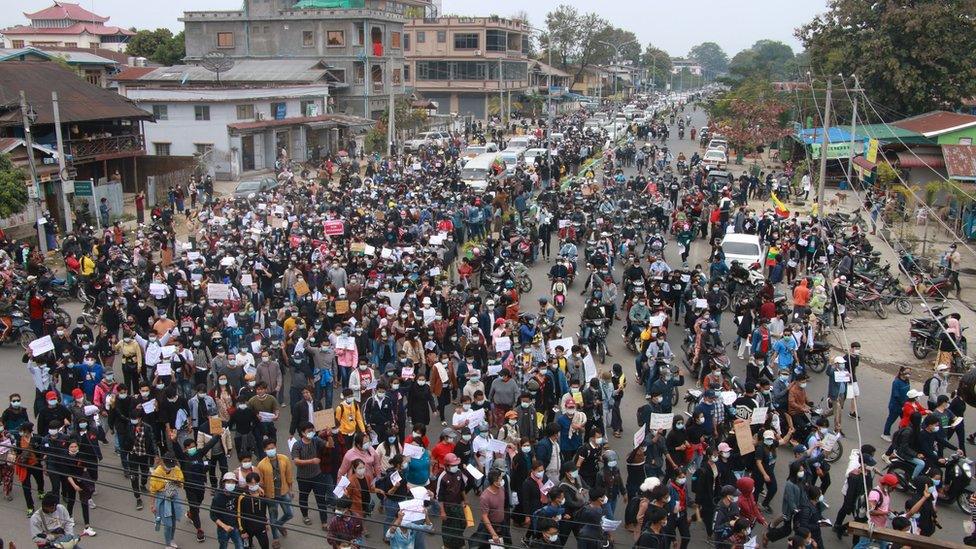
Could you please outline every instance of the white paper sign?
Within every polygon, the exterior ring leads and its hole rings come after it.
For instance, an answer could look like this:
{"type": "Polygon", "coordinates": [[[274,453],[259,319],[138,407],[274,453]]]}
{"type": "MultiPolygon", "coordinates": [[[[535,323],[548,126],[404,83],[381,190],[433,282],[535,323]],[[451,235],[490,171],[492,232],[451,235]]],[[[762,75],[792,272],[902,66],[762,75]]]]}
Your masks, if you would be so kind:
{"type": "Polygon", "coordinates": [[[415,376],[414,371],[414,367],[403,367],[401,370],[401,378],[406,379],[413,379],[415,376]]]}
{"type": "Polygon", "coordinates": [[[170,362],[160,362],[156,368],[156,375],[161,376],[172,375],[173,373],[172,366],[170,362]]]}
{"type": "Polygon", "coordinates": [[[335,496],[340,498],[344,496],[346,487],[350,485],[350,482],[348,478],[342,475],[338,481],[336,486],[333,492],[335,496]]]}
{"type": "Polygon", "coordinates": [[[507,443],[501,440],[490,438],[487,442],[487,448],[491,451],[495,453],[501,454],[507,452],[507,443]]]}
{"type": "Polygon", "coordinates": [[[390,477],[390,481],[392,485],[396,485],[400,483],[402,480],[402,478],[398,471],[395,471],[391,473],[390,477]]]}
{"type": "Polygon", "coordinates": [[[758,407],[753,410],[750,425],[761,425],[765,423],[768,413],[768,407],[758,407]]]}
{"type": "Polygon", "coordinates": [[[622,521],[618,520],[611,520],[604,517],[601,520],[601,522],[603,531],[608,532],[613,532],[618,528],[622,521]]]}
{"type": "Polygon", "coordinates": [[[258,412],[258,416],[261,422],[273,422],[275,419],[275,414],[271,412],[258,412]]]}
{"type": "Polygon", "coordinates": [[[409,443],[404,445],[403,452],[404,455],[411,458],[421,458],[424,453],[424,449],[416,444],[409,443]]]}
{"type": "Polygon", "coordinates": [[[541,492],[545,494],[549,494],[548,493],[555,485],[553,481],[551,480],[547,480],[547,481],[541,488],[541,492]]]}
{"type": "Polygon", "coordinates": [[[254,353],[260,353],[261,351],[261,343],[259,340],[255,340],[250,343],[251,348],[254,353]]]}
{"type": "Polygon", "coordinates": [[[248,274],[242,274],[241,277],[241,281],[240,281],[242,286],[250,286],[253,282],[253,280],[252,275],[248,274]]]}
{"type": "Polygon", "coordinates": [[[496,337],[494,340],[495,352],[501,352],[510,351],[512,346],[512,342],[510,337],[496,337]]]}
{"type": "Polygon", "coordinates": [[[208,299],[217,300],[226,300],[230,293],[229,285],[223,284],[212,283],[207,286],[207,293],[208,299]]]}
{"type": "Polygon", "coordinates": [[[551,340],[548,343],[548,349],[550,353],[554,353],[557,346],[562,346],[566,353],[569,353],[574,343],[572,337],[567,337],[559,339],[551,340]]]}
{"type": "Polygon", "coordinates": [[[503,364],[488,365],[487,372],[488,376],[493,376],[499,374],[503,368],[503,364]]]}
{"type": "Polygon", "coordinates": [[[53,351],[55,348],[51,337],[47,335],[32,341],[29,345],[32,352],[32,356],[38,356],[46,352],[53,351]]]}
{"type": "Polygon", "coordinates": [[[144,402],[141,406],[145,414],[150,414],[156,410],[157,403],[155,399],[151,399],[151,400],[144,402]]]}
{"type": "Polygon", "coordinates": [[[425,486],[416,486],[418,487],[411,488],[410,491],[414,499],[418,499],[422,501],[430,500],[429,492],[425,486]]]}
{"type": "Polygon", "coordinates": [[[635,433],[633,437],[634,446],[635,448],[639,446],[644,442],[646,434],[646,429],[640,428],[635,433]]]}
{"type": "Polygon", "coordinates": [[[224,320],[227,327],[237,327],[238,325],[237,321],[236,320],[236,316],[234,313],[230,313],[224,320]]]}
{"type": "Polygon", "coordinates": [[[649,430],[671,429],[674,415],[673,413],[667,414],[652,413],[649,423],[649,430]]]}
{"type": "Polygon", "coordinates": [[[166,284],[160,283],[151,283],[149,290],[152,295],[158,298],[165,296],[168,292],[169,288],[166,284]]]}
{"type": "Polygon", "coordinates": [[[851,376],[850,372],[844,371],[834,371],[834,381],[837,383],[847,383],[851,381],[851,376]]]}
{"type": "Polygon", "coordinates": [[[466,464],[465,469],[471,476],[476,482],[481,480],[484,475],[475,466],[471,464],[466,464]]]}
{"type": "Polygon", "coordinates": [[[390,304],[393,308],[398,309],[405,295],[405,292],[379,292],[379,295],[389,298],[390,304]]]}
{"type": "Polygon", "coordinates": [[[168,345],[161,348],[161,354],[162,358],[171,358],[176,351],[176,345],[168,345]]]}
{"type": "Polygon", "coordinates": [[[723,404],[727,406],[731,406],[735,401],[739,397],[735,391],[722,391],[720,394],[723,404]]]}
{"type": "Polygon", "coordinates": [[[597,377],[597,373],[592,350],[583,357],[584,373],[587,379],[594,379],[597,377]]]}

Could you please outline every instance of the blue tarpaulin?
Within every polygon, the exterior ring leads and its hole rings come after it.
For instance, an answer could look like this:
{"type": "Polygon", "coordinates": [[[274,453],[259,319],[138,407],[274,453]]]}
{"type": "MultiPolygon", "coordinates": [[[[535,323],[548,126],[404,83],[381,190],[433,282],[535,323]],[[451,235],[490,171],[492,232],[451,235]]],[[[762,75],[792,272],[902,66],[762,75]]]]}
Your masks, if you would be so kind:
{"type": "MultiPolygon", "coordinates": [[[[793,136],[796,140],[806,145],[822,142],[823,132],[823,128],[805,128],[795,132],[793,136]]],[[[851,139],[851,134],[847,131],[843,129],[835,127],[831,127],[827,133],[828,143],[834,143],[849,142],[851,139]]]]}

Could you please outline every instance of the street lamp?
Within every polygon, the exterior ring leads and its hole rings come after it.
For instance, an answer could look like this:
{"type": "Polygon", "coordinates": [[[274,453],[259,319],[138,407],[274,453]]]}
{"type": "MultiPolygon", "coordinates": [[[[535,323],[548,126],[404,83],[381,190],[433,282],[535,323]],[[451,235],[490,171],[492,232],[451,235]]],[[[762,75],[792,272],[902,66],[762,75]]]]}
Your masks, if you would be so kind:
{"type": "MultiPolygon", "coordinates": [[[[613,61],[616,62],[620,56],[620,50],[626,46],[637,43],[637,40],[631,40],[622,44],[616,45],[606,41],[598,41],[599,44],[605,45],[613,49],[614,53],[613,61]]],[[[616,112],[616,97],[614,100],[613,139],[616,140],[617,133],[616,112]]],[[[617,76],[616,71],[614,68],[613,76],[614,88],[613,95],[616,96],[617,90],[617,76]]],[[[613,64],[611,64],[611,68],[613,68],[613,64]]]]}

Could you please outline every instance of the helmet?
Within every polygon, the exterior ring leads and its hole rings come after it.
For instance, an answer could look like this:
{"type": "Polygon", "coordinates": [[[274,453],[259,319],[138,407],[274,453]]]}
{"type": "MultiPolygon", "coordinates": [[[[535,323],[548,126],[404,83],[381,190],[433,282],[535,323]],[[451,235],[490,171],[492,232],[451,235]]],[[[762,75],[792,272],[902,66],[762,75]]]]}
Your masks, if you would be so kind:
{"type": "Polygon", "coordinates": [[[511,280],[506,280],[505,284],[505,288],[507,289],[511,289],[514,288],[514,282],[511,280]]]}
{"type": "Polygon", "coordinates": [[[548,299],[546,296],[542,296],[538,298],[538,302],[542,305],[544,305],[548,303],[548,299]]]}

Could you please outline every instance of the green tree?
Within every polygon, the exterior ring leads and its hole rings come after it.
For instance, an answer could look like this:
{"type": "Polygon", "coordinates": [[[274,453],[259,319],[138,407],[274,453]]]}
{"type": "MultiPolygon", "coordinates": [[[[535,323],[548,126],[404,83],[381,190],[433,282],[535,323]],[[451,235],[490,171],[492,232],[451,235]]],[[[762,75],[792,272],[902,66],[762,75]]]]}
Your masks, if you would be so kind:
{"type": "Polygon", "coordinates": [[[668,79],[672,69],[672,64],[670,56],[667,52],[648,43],[641,57],[641,63],[648,71],[648,79],[652,78],[656,88],[663,88],[668,79]]]}
{"type": "Polygon", "coordinates": [[[735,81],[753,77],[759,77],[772,81],[795,80],[797,76],[796,58],[792,49],[789,45],[778,41],[764,39],[758,41],[751,47],[736,54],[729,64],[729,72],[732,80],[735,81]]]}
{"type": "Polygon", "coordinates": [[[640,64],[641,54],[641,46],[636,36],[633,32],[614,27],[607,26],[595,39],[598,47],[603,49],[602,55],[597,57],[605,57],[605,59],[595,59],[594,63],[600,64],[627,61],[634,65],[640,64]],[[615,53],[614,49],[601,43],[604,42],[620,47],[620,59],[614,59],[615,53]]]}
{"type": "Polygon", "coordinates": [[[14,165],[8,154],[0,154],[0,218],[5,218],[22,212],[28,201],[28,193],[26,181],[27,177],[24,171],[14,165]]]}
{"type": "Polygon", "coordinates": [[[705,42],[691,48],[688,57],[698,62],[708,74],[713,76],[721,74],[725,72],[729,65],[729,60],[728,56],[718,44],[713,42],[705,42]]]}
{"type": "Polygon", "coordinates": [[[162,43],[157,47],[152,56],[152,60],[167,66],[179,64],[185,56],[185,45],[184,32],[182,31],[170,39],[162,43]]]}
{"type": "Polygon", "coordinates": [[[170,30],[165,28],[161,28],[153,31],[145,30],[138,31],[130,40],[126,47],[126,53],[133,56],[146,58],[163,65],[171,65],[178,64],[185,55],[184,31],[174,36],[170,30]]]}
{"type": "Polygon", "coordinates": [[[960,101],[976,94],[976,5],[972,0],[928,0],[867,2],[860,0],[829,0],[828,11],[795,31],[809,54],[813,73],[820,74],[857,74],[861,85],[873,103],[884,106],[893,117],[943,108],[954,108],[960,101]]]}
{"type": "Polygon", "coordinates": [[[553,59],[558,59],[562,69],[566,70],[571,66],[575,66],[577,78],[589,66],[608,62],[610,54],[609,48],[598,43],[611,27],[607,21],[595,13],[580,14],[576,7],[561,4],[557,9],[547,14],[546,19],[547,32],[542,36],[542,44],[547,48],[552,44],[553,59]]]}

